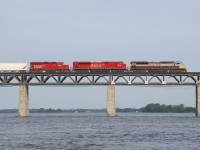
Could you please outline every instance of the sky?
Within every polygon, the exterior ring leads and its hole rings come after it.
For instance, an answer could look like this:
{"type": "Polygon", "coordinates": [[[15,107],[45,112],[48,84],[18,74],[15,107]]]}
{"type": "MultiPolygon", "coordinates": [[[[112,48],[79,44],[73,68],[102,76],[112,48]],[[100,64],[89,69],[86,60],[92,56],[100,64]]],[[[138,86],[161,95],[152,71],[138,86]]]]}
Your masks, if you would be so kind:
{"type": "MultiPolygon", "coordinates": [[[[189,71],[200,71],[200,58],[199,60],[200,52],[200,0],[98,0],[17,0],[0,0],[0,62],[18,62],[45,61],[62,61],[70,65],[75,61],[123,61],[128,65],[132,60],[153,61],[182,61],[187,67],[189,71]]],[[[39,86],[31,86],[29,89],[29,108],[60,108],[65,109],[88,108],[106,108],[106,86],[91,86],[77,87],[61,86],[57,87],[39,86]]],[[[170,104],[174,105],[179,104],[183,104],[187,106],[195,106],[195,87],[191,86],[183,87],[163,87],[123,86],[116,86],[116,107],[121,108],[131,107],[132,108],[139,108],[151,103],[170,104]]],[[[0,87],[0,109],[13,108],[18,108],[19,88],[15,87],[0,87]]]]}

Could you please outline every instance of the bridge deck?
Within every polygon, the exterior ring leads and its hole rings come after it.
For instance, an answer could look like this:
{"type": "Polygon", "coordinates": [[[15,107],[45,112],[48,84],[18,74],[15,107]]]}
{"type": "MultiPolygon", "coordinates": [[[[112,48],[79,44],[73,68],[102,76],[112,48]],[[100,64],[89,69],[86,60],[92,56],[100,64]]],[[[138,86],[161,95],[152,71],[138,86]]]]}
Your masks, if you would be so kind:
{"type": "Polygon", "coordinates": [[[0,85],[18,85],[22,84],[29,85],[107,85],[111,84],[120,85],[195,85],[200,84],[200,72],[179,72],[175,73],[163,72],[149,72],[141,73],[128,71],[112,72],[108,71],[100,72],[93,72],[86,71],[82,72],[69,72],[57,73],[37,72],[15,73],[0,73],[0,85]]]}

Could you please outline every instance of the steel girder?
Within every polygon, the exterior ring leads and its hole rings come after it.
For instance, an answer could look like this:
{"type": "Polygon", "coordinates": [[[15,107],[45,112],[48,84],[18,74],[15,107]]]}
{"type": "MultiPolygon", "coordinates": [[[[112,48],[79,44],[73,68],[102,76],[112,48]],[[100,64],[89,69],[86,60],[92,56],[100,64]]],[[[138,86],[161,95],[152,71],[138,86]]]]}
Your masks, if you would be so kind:
{"type": "Polygon", "coordinates": [[[195,85],[200,84],[200,73],[196,73],[192,74],[193,73],[175,74],[136,74],[132,73],[116,74],[97,74],[91,73],[85,74],[67,73],[59,74],[53,73],[55,74],[45,73],[21,73],[23,74],[18,73],[14,74],[15,73],[10,73],[4,74],[6,73],[1,73],[0,76],[0,85],[18,85],[22,84],[29,85],[107,85],[111,84],[120,85],[195,85]]]}

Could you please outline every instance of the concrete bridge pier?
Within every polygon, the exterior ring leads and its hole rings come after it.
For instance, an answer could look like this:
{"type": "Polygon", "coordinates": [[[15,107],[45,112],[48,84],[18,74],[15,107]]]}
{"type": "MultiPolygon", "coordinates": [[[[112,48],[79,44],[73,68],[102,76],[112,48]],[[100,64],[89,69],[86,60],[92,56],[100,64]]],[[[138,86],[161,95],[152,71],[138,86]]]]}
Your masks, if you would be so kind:
{"type": "Polygon", "coordinates": [[[115,117],[116,116],[116,112],[115,97],[115,89],[114,85],[108,85],[107,90],[107,101],[106,106],[107,104],[107,109],[106,116],[111,117],[115,117]]]}
{"type": "Polygon", "coordinates": [[[19,100],[18,109],[18,113],[19,117],[28,117],[29,115],[29,93],[28,86],[26,85],[19,85],[19,100]]]}
{"type": "Polygon", "coordinates": [[[196,117],[200,117],[200,84],[197,84],[196,89],[196,117]]]}

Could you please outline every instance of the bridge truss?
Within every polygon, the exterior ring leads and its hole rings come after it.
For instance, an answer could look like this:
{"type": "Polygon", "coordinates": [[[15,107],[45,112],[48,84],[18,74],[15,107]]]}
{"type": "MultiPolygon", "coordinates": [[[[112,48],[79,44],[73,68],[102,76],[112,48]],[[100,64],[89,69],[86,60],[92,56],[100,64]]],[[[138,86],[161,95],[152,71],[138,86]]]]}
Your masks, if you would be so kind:
{"type": "Polygon", "coordinates": [[[195,85],[200,84],[200,72],[175,73],[143,73],[141,74],[132,72],[112,73],[73,73],[69,72],[67,73],[0,73],[0,85],[10,85],[15,86],[23,84],[26,85],[107,85],[111,84],[118,85],[195,85]]]}

